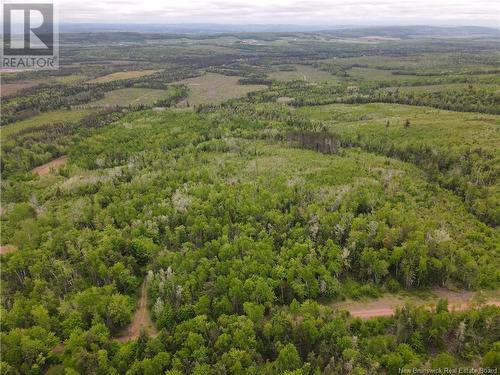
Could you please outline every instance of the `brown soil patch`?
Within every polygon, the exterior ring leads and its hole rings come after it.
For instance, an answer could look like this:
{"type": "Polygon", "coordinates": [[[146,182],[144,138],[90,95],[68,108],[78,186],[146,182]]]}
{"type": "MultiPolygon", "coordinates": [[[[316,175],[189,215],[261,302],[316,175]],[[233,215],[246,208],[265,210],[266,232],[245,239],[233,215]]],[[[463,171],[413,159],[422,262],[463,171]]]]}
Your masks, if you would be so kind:
{"type": "Polygon", "coordinates": [[[10,245],[1,245],[0,248],[0,255],[7,254],[13,252],[17,250],[16,246],[10,245]]]}
{"type": "Polygon", "coordinates": [[[116,340],[123,343],[127,342],[132,341],[138,338],[142,327],[143,327],[150,336],[156,336],[157,332],[152,322],[149,312],[147,308],[147,285],[145,280],[142,285],[141,290],[138,309],[135,312],[132,321],[122,336],[116,338],[116,340]]]}
{"type": "Polygon", "coordinates": [[[34,172],[40,176],[45,175],[49,173],[53,170],[57,169],[63,165],[68,161],[68,157],[67,156],[63,156],[59,158],[37,167],[32,170],[34,172]]]}
{"type": "Polygon", "coordinates": [[[39,81],[29,81],[25,82],[5,83],[1,83],[1,90],[0,88],[1,97],[5,97],[14,95],[18,94],[21,90],[31,87],[36,86],[42,82],[39,81]]]}

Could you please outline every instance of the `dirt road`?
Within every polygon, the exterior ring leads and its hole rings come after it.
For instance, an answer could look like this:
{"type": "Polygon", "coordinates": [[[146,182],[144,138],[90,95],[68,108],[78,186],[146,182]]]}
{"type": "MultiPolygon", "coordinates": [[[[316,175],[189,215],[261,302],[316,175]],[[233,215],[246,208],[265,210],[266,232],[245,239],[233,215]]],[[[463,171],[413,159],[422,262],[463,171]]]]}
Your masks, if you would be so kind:
{"type": "Polygon", "coordinates": [[[45,175],[65,164],[68,160],[68,156],[63,156],[59,158],[37,167],[32,170],[34,172],[40,176],[45,175]]]}
{"type": "Polygon", "coordinates": [[[142,285],[139,300],[139,306],[135,312],[132,321],[126,329],[123,335],[116,338],[116,340],[123,343],[128,342],[134,340],[138,338],[142,327],[146,330],[149,336],[156,336],[157,332],[152,322],[149,311],[147,307],[147,285],[145,280],[142,285]]]}
{"type": "MultiPolygon", "coordinates": [[[[477,303],[478,293],[469,291],[452,291],[442,288],[433,289],[431,296],[425,299],[411,296],[390,295],[386,295],[380,298],[372,300],[354,301],[346,301],[332,304],[332,307],[337,310],[347,310],[352,316],[364,319],[393,315],[397,309],[403,306],[407,303],[418,306],[426,306],[428,307],[435,306],[440,299],[448,299],[448,311],[463,311],[474,307],[477,303]]],[[[491,305],[500,306],[500,298],[498,293],[489,293],[483,302],[486,305],[491,305]]]]}
{"type": "MultiPolygon", "coordinates": [[[[133,320],[120,336],[114,338],[114,340],[122,343],[126,343],[130,341],[136,340],[139,336],[142,327],[144,327],[150,337],[154,337],[157,335],[157,331],[152,322],[147,305],[147,286],[145,280],[142,285],[139,300],[139,305],[133,316],[133,320]]],[[[65,348],[65,343],[60,343],[52,349],[52,353],[62,353],[65,348]]]]}
{"type": "Polygon", "coordinates": [[[0,255],[1,255],[13,252],[17,250],[17,248],[15,246],[11,245],[1,245],[0,248],[0,255]]]}

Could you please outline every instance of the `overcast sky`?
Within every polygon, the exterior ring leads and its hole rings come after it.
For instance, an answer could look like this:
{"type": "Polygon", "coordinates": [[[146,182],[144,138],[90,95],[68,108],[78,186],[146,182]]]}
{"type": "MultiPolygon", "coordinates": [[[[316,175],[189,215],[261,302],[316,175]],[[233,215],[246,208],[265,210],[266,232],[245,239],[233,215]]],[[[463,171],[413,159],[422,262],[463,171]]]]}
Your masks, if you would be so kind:
{"type": "Polygon", "coordinates": [[[298,24],[309,25],[313,24],[326,25],[399,25],[416,24],[439,25],[476,25],[500,27],[500,0],[285,0],[273,1],[269,0],[55,0],[59,6],[60,22],[137,23],[212,23],[235,24],[298,24]]]}

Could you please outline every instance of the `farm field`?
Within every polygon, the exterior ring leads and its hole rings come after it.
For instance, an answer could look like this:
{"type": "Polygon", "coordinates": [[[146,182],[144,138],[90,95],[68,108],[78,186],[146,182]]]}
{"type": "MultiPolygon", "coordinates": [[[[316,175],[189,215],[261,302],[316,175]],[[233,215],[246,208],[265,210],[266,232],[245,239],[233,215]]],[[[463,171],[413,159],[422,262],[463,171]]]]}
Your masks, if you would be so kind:
{"type": "Polygon", "coordinates": [[[4,83],[1,85],[0,92],[2,97],[14,95],[24,89],[35,86],[39,84],[39,82],[35,82],[31,81],[33,82],[26,82],[8,83],[4,83]]]}
{"type": "Polygon", "coordinates": [[[26,81],[22,81],[14,83],[2,83],[0,93],[2,97],[11,96],[18,94],[23,90],[29,88],[38,86],[44,84],[76,84],[84,82],[87,78],[85,74],[68,74],[70,75],[52,77],[47,80],[35,79],[26,81]]]}
{"type": "Polygon", "coordinates": [[[30,129],[30,131],[39,131],[43,129],[43,127],[48,126],[51,124],[63,122],[76,122],[93,112],[88,109],[81,109],[79,110],[65,110],[53,111],[41,113],[31,118],[6,125],[1,128],[2,137],[8,138],[14,136],[16,133],[30,129]]]}
{"type": "Polygon", "coordinates": [[[144,105],[153,105],[158,100],[164,98],[167,94],[165,90],[155,89],[133,88],[126,88],[122,89],[119,89],[107,92],[104,98],[88,104],[88,108],[113,107],[122,107],[144,105]]]}
{"type": "Polygon", "coordinates": [[[131,71],[117,72],[96,78],[92,80],[88,81],[88,83],[105,83],[114,81],[119,80],[123,80],[136,78],[145,76],[150,75],[158,71],[156,70],[142,70],[138,71],[131,71]]]}
{"type": "Polygon", "coordinates": [[[310,66],[304,65],[294,65],[291,67],[295,70],[288,70],[276,71],[269,74],[268,75],[269,78],[281,81],[285,81],[302,80],[308,82],[327,82],[336,81],[337,77],[329,73],[315,68],[310,66]]]}
{"type": "Polygon", "coordinates": [[[262,90],[267,87],[263,85],[239,85],[238,80],[242,77],[232,76],[226,76],[219,74],[207,73],[199,77],[191,78],[178,82],[187,86],[189,90],[189,93],[187,99],[190,105],[209,104],[217,104],[232,98],[236,98],[244,96],[248,93],[254,91],[262,90]]]}

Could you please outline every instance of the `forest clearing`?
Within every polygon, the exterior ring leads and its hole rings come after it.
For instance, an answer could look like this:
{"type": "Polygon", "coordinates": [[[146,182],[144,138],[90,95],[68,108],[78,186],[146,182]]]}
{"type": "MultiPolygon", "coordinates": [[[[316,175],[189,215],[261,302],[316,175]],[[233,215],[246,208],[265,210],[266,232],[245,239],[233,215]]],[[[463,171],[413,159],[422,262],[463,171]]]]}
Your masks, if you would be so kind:
{"type": "Polygon", "coordinates": [[[148,298],[146,281],[144,281],[141,287],[140,292],[139,299],[139,303],[138,307],[134,313],[132,320],[128,327],[126,327],[124,333],[120,336],[116,338],[117,341],[122,342],[127,342],[138,339],[141,330],[145,330],[146,334],[151,337],[154,337],[158,334],[151,319],[149,311],[147,305],[148,298]]]}
{"type": "Polygon", "coordinates": [[[39,166],[34,169],[33,168],[33,172],[41,176],[45,175],[56,170],[60,167],[64,165],[68,161],[68,157],[66,156],[62,156],[49,162],[43,165],[39,166]]]}

